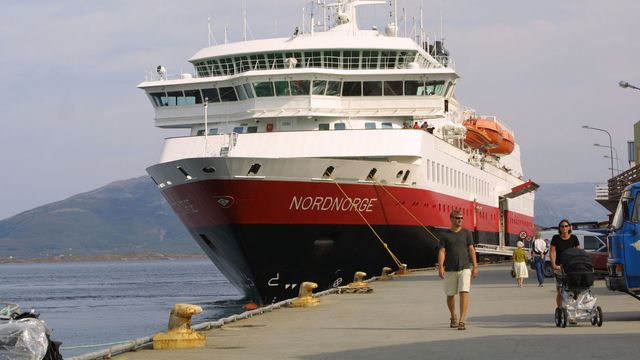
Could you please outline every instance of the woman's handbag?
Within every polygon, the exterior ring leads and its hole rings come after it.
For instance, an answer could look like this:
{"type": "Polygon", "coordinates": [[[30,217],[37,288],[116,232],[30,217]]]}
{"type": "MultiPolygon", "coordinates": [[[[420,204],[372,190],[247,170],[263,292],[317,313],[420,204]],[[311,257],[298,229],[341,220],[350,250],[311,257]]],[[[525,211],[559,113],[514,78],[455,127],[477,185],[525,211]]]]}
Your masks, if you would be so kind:
{"type": "Polygon", "coordinates": [[[515,278],[516,275],[515,270],[513,267],[511,270],[511,277],[514,278],[515,278]]]}

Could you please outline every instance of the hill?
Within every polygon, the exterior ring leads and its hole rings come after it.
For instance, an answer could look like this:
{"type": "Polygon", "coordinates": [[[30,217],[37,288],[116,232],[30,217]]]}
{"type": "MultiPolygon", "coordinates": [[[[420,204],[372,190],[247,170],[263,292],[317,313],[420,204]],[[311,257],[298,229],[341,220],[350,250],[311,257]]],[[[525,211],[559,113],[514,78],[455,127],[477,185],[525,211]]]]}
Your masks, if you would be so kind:
{"type": "Polygon", "coordinates": [[[545,227],[556,226],[560,220],[566,218],[572,222],[589,221],[604,221],[608,219],[609,212],[595,201],[595,189],[596,183],[588,183],[557,184],[540,184],[540,188],[536,191],[536,200],[534,208],[535,218],[535,224],[545,227]]]}
{"type": "Polygon", "coordinates": [[[82,193],[61,201],[48,204],[16,215],[0,222],[0,244],[2,248],[2,256],[27,257],[42,257],[64,255],[85,256],[154,252],[188,254],[201,252],[160,194],[153,182],[146,176],[115,182],[90,192],[82,193]]]}
{"type": "MultiPolygon", "coordinates": [[[[145,176],[137,178],[115,182],[90,192],[82,193],[61,201],[47,204],[0,221],[1,257],[38,258],[64,255],[83,256],[107,256],[117,254],[161,253],[166,254],[201,254],[201,250],[192,239],[149,178],[145,176]]],[[[536,195],[535,223],[542,226],[555,226],[561,218],[579,221],[606,220],[608,212],[594,201],[595,183],[578,183],[574,184],[542,184],[536,195]]]]}

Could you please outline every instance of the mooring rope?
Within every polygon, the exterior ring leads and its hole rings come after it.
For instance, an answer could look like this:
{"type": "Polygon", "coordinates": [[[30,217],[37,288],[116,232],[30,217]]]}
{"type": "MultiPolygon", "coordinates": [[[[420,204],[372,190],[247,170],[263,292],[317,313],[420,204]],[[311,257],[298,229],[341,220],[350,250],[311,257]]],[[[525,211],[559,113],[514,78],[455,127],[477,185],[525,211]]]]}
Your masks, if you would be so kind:
{"type": "MultiPolygon", "coordinates": [[[[399,269],[402,268],[403,263],[398,259],[396,255],[392,252],[387,243],[385,243],[379,234],[375,230],[367,220],[358,208],[359,207],[355,207],[356,212],[357,212],[382,245],[389,254],[392,259],[398,267],[399,269]]],[[[335,179],[334,182],[338,188],[349,201],[352,203],[354,202],[351,199],[342,188],[335,179]]]]}
{"type": "Polygon", "coordinates": [[[409,209],[405,207],[403,203],[398,200],[394,195],[389,192],[385,185],[384,185],[372,177],[371,179],[373,180],[375,184],[379,185],[388,195],[392,197],[394,201],[402,207],[415,221],[433,237],[433,238],[439,245],[440,241],[437,236],[424,225],[409,209]]]}

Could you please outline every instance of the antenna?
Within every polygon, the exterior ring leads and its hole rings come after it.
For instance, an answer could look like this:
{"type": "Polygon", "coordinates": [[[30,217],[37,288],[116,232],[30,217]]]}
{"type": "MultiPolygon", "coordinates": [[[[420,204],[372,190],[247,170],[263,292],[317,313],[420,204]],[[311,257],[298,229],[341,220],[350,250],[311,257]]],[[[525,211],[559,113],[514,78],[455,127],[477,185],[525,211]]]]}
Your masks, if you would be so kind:
{"type": "Polygon", "coordinates": [[[247,28],[246,9],[246,0],[242,0],[241,4],[242,22],[243,26],[242,31],[242,40],[245,41],[247,40],[247,36],[246,38],[247,32],[247,28]]]}
{"type": "Polygon", "coordinates": [[[444,1],[440,0],[440,38],[441,40],[444,38],[443,29],[443,2],[444,1]]]}
{"type": "Polygon", "coordinates": [[[208,45],[211,46],[211,40],[213,39],[214,44],[217,45],[217,42],[211,29],[210,19],[210,15],[208,15],[207,20],[208,38],[208,45]]]}

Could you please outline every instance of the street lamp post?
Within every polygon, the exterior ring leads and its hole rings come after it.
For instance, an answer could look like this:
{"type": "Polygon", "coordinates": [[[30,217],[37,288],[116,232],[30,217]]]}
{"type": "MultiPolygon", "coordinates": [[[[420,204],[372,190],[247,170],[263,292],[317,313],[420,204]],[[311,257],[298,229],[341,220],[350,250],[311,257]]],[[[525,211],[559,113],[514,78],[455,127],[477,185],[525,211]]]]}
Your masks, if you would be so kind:
{"type": "Polygon", "coordinates": [[[612,139],[611,135],[607,130],[593,127],[586,125],[582,125],[582,128],[587,129],[595,130],[604,132],[609,136],[610,146],[611,168],[612,179],[615,175],[614,176],[613,156],[613,152],[612,139]]]}
{"type": "Polygon", "coordinates": [[[631,88],[633,89],[640,90],[640,88],[630,84],[628,82],[624,81],[621,81],[617,84],[622,88],[631,88]]]}
{"type": "MultiPolygon", "coordinates": [[[[620,164],[620,159],[616,157],[615,156],[616,164],[616,170],[619,175],[621,172],[621,168],[622,168],[620,164]]],[[[611,157],[608,155],[603,155],[604,158],[608,159],[611,157]]],[[[615,151],[615,148],[614,149],[615,151]]],[[[617,157],[617,154],[616,155],[617,157]]]]}

